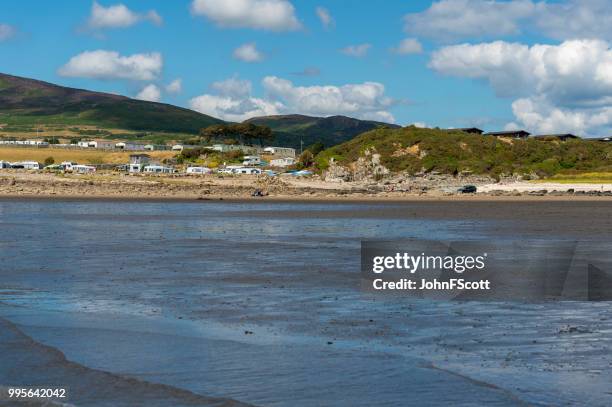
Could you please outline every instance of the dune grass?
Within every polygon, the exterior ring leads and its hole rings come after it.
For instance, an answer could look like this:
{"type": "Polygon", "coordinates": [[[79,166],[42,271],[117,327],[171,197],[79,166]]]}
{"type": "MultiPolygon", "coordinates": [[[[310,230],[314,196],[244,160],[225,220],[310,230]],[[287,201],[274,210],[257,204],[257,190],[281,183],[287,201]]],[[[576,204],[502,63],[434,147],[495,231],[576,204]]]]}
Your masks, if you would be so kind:
{"type": "Polygon", "coordinates": [[[534,181],[534,183],[542,183],[551,182],[565,184],[612,184],[612,172],[586,172],[588,173],[568,174],[557,174],[551,177],[534,181]]]}

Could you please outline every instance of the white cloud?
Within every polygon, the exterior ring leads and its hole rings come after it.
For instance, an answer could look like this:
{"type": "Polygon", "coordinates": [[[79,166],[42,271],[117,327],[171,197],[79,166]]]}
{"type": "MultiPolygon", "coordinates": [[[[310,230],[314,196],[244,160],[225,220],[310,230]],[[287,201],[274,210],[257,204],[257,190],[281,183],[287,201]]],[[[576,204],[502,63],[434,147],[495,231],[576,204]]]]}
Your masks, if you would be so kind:
{"type": "Polygon", "coordinates": [[[504,36],[520,33],[519,20],[529,17],[534,13],[535,7],[531,0],[521,0],[506,2],[483,0],[442,0],[433,3],[426,11],[405,15],[405,30],[412,34],[439,40],[456,40],[462,38],[476,38],[492,36],[504,36]]]}
{"type": "Polygon", "coordinates": [[[242,45],[233,51],[233,56],[234,58],[242,61],[251,63],[254,62],[259,62],[264,59],[264,55],[257,49],[256,45],[253,41],[252,43],[247,43],[242,45]]]}
{"type": "Polygon", "coordinates": [[[343,115],[355,116],[355,117],[394,122],[394,117],[386,110],[394,104],[393,100],[385,95],[385,86],[376,82],[367,82],[360,84],[350,84],[342,86],[311,86],[305,87],[295,86],[291,81],[273,76],[263,78],[263,85],[269,99],[281,102],[285,112],[307,114],[320,116],[343,115]]]}
{"type": "Polygon", "coordinates": [[[411,34],[443,41],[454,42],[470,38],[486,38],[511,36],[537,29],[546,36],[561,40],[581,38],[596,38],[612,40],[612,8],[609,0],[573,0],[557,1],[513,0],[509,1],[491,0],[440,0],[435,2],[426,11],[405,15],[405,30],[411,34]]]}
{"type": "Polygon", "coordinates": [[[318,17],[325,29],[329,29],[335,25],[335,22],[329,11],[325,8],[320,6],[316,8],[316,13],[318,17]]]}
{"type": "Polygon", "coordinates": [[[513,111],[520,125],[539,132],[556,130],[561,131],[573,130],[579,132],[590,133],[610,124],[609,117],[612,104],[612,50],[609,43],[601,40],[570,40],[557,45],[526,45],[501,41],[473,45],[465,44],[445,47],[433,53],[429,66],[439,72],[447,75],[486,80],[499,96],[519,98],[513,103],[513,111]]]}
{"type": "Polygon", "coordinates": [[[193,110],[229,121],[241,122],[252,117],[272,115],[279,114],[281,106],[280,104],[251,96],[252,83],[246,80],[240,80],[237,76],[223,81],[215,82],[211,85],[211,90],[216,94],[205,94],[194,98],[190,100],[189,105],[193,110]]]}
{"type": "Polygon", "coordinates": [[[549,37],[560,40],[580,38],[596,38],[612,40],[612,7],[609,0],[571,0],[573,1],[538,3],[537,6],[536,25],[549,37]]]}
{"type": "Polygon", "coordinates": [[[205,94],[190,100],[190,107],[194,110],[230,121],[242,121],[255,116],[296,113],[319,116],[346,115],[366,119],[394,122],[394,118],[388,110],[394,103],[392,99],[385,96],[385,89],[382,84],[374,82],[367,82],[360,84],[352,84],[341,86],[315,86],[303,87],[295,86],[291,81],[273,76],[263,78],[262,84],[266,93],[266,98],[257,98],[252,96],[252,82],[234,77],[224,81],[216,82],[211,85],[211,94],[205,94]]]}
{"type": "Polygon", "coordinates": [[[413,38],[407,38],[402,40],[398,46],[393,49],[394,52],[401,55],[418,54],[423,52],[423,48],[421,43],[417,39],[413,38]]]}
{"type": "Polygon", "coordinates": [[[154,84],[149,84],[142,89],[136,96],[136,99],[153,102],[159,102],[161,99],[161,91],[159,87],[154,84]]]}
{"type": "Polygon", "coordinates": [[[122,56],[118,53],[114,51],[100,50],[94,51],[87,51],[73,57],[63,66],[58,71],[59,75],[67,77],[76,77],[100,79],[121,79],[147,81],[156,79],[160,75],[163,65],[163,59],[161,53],[136,54],[129,56],[122,56]]]}
{"type": "Polygon", "coordinates": [[[167,85],[165,87],[166,92],[170,94],[178,94],[182,92],[182,79],[179,78],[174,80],[167,85]]]}
{"type": "Polygon", "coordinates": [[[145,13],[136,13],[123,4],[119,4],[105,7],[94,1],[92,6],[91,13],[87,24],[90,29],[96,30],[110,28],[124,28],[132,26],[142,21],[148,21],[156,25],[161,25],[163,21],[160,15],[154,9],[145,13]]]}
{"type": "Polygon", "coordinates": [[[363,44],[355,45],[351,45],[341,49],[341,52],[346,55],[354,57],[362,57],[366,56],[368,52],[371,47],[371,44],[365,43],[363,44]]]}
{"type": "Polygon", "coordinates": [[[13,26],[6,24],[0,24],[0,42],[2,42],[10,39],[16,35],[16,30],[13,26]]]}
{"type": "Polygon", "coordinates": [[[193,0],[191,4],[191,11],[194,15],[206,17],[222,27],[237,28],[248,28],[278,31],[286,31],[297,30],[301,28],[301,24],[295,15],[295,9],[291,2],[284,0],[193,0]]]}

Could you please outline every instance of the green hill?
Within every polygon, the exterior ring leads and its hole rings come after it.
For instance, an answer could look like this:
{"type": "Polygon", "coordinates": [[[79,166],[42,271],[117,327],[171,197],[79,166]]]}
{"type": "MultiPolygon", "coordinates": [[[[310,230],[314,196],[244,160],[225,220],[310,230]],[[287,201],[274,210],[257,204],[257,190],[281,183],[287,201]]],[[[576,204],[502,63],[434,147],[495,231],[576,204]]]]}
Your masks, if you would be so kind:
{"type": "Polygon", "coordinates": [[[606,143],[586,140],[558,141],[499,139],[490,136],[474,135],[455,130],[424,129],[412,127],[397,129],[378,129],[363,134],[347,142],[325,150],[316,157],[317,164],[322,170],[328,167],[330,158],[334,157],[340,165],[349,166],[363,156],[366,150],[380,154],[380,163],[392,172],[406,171],[412,173],[437,171],[441,173],[454,174],[464,171],[469,171],[475,174],[487,174],[495,176],[503,174],[528,174],[535,173],[541,176],[549,176],[563,172],[612,171],[612,143],[606,143]]]}
{"type": "Polygon", "coordinates": [[[383,126],[398,128],[399,126],[373,121],[362,120],[341,116],[333,116],[324,118],[299,115],[281,115],[277,116],[268,116],[258,117],[247,120],[247,122],[270,127],[273,131],[276,138],[275,144],[300,148],[300,142],[303,141],[305,147],[313,144],[317,142],[321,142],[326,146],[332,146],[345,142],[362,133],[383,126]]]}
{"type": "Polygon", "coordinates": [[[136,100],[121,96],[64,87],[40,81],[3,74],[0,74],[0,124],[11,126],[61,125],[72,126],[86,125],[102,128],[157,132],[196,133],[202,128],[215,124],[223,123],[223,121],[194,111],[166,104],[136,100]]]}

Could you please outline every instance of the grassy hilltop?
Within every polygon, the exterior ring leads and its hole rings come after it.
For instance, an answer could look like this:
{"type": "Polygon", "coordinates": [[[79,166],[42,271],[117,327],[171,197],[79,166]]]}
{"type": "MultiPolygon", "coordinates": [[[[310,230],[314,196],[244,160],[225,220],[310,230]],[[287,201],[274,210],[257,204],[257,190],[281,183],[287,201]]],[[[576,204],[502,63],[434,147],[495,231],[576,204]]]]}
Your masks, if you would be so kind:
{"type": "Polygon", "coordinates": [[[60,126],[92,126],[103,129],[120,129],[134,131],[186,133],[197,133],[200,129],[223,121],[194,111],[166,104],[142,101],[116,95],[64,87],[40,81],[3,74],[0,74],[0,124],[7,130],[27,130],[35,126],[51,126],[56,129],[60,126]]]}
{"type": "Polygon", "coordinates": [[[264,116],[250,119],[245,122],[266,126],[271,128],[276,139],[279,144],[296,148],[300,148],[300,141],[303,141],[305,147],[321,141],[326,146],[333,146],[347,141],[364,132],[381,127],[385,127],[399,128],[399,126],[375,121],[363,120],[343,116],[319,117],[315,117],[296,114],[292,115],[264,116]]]}
{"type": "Polygon", "coordinates": [[[500,139],[488,136],[475,135],[453,130],[425,129],[412,127],[397,129],[378,129],[364,133],[347,142],[323,151],[315,158],[320,169],[326,169],[332,156],[342,165],[349,166],[365,153],[366,149],[374,150],[381,155],[381,163],[393,172],[407,171],[414,174],[423,171],[435,171],[448,174],[456,174],[466,170],[476,174],[488,174],[492,176],[535,173],[541,176],[551,176],[561,173],[584,172],[612,172],[612,143],[605,143],[583,140],[578,140],[563,142],[556,141],[500,139]]]}

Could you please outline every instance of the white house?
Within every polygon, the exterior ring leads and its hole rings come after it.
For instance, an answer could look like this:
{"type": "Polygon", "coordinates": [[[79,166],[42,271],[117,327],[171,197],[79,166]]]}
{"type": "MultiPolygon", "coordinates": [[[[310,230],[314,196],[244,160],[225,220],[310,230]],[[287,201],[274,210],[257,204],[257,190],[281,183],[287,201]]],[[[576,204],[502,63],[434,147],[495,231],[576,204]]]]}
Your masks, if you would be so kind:
{"type": "Polygon", "coordinates": [[[265,153],[273,155],[280,157],[291,157],[295,158],[296,156],[296,151],[294,148],[282,147],[267,147],[263,149],[265,153]]]}
{"type": "Polygon", "coordinates": [[[89,141],[89,146],[90,148],[103,149],[114,149],[115,147],[115,142],[107,140],[102,140],[98,139],[98,140],[89,141]]]}
{"type": "Polygon", "coordinates": [[[90,148],[90,142],[88,141],[78,141],[77,144],[78,147],[86,148],[90,148]]]}
{"type": "Polygon", "coordinates": [[[244,158],[243,165],[246,166],[257,165],[261,164],[261,158],[258,156],[250,155],[246,155],[248,156],[244,156],[244,158]]]}
{"type": "Polygon", "coordinates": [[[120,142],[115,144],[115,148],[130,151],[143,151],[145,150],[144,146],[146,145],[140,143],[130,142],[120,142]]]}
{"type": "Polygon", "coordinates": [[[220,152],[225,153],[233,151],[240,151],[245,154],[250,154],[257,153],[262,150],[256,147],[250,146],[241,145],[219,144],[214,144],[213,146],[207,148],[220,152]]]}
{"type": "Polygon", "coordinates": [[[290,157],[286,157],[284,158],[274,159],[270,161],[270,165],[273,167],[280,167],[280,168],[284,167],[288,167],[294,165],[296,162],[295,158],[290,157]]]}

